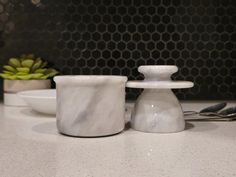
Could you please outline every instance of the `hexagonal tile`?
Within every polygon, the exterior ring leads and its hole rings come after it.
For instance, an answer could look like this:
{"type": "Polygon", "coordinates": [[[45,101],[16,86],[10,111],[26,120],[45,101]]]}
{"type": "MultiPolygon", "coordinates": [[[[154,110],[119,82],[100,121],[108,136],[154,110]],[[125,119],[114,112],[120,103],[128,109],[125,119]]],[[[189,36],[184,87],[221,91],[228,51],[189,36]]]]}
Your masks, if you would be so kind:
{"type": "MultiPolygon", "coordinates": [[[[137,71],[137,66],[149,64],[176,64],[179,68],[179,72],[174,75],[174,79],[183,79],[195,81],[195,88],[174,91],[180,99],[236,99],[236,75],[235,62],[236,54],[235,47],[236,35],[235,31],[236,17],[234,13],[236,9],[234,2],[229,0],[217,1],[196,0],[192,1],[186,0],[163,1],[157,0],[117,0],[113,1],[107,0],[84,0],[78,1],[74,0],[53,2],[42,1],[43,7],[33,3],[29,6],[28,2],[23,2],[4,0],[0,0],[0,30],[3,36],[0,38],[1,58],[0,62],[3,64],[7,58],[11,57],[8,51],[16,56],[27,51],[31,51],[55,64],[62,74],[111,74],[126,75],[131,79],[143,79],[142,75],[137,71]]],[[[135,99],[142,90],[127,89],[127,98],[135,99]]]]}

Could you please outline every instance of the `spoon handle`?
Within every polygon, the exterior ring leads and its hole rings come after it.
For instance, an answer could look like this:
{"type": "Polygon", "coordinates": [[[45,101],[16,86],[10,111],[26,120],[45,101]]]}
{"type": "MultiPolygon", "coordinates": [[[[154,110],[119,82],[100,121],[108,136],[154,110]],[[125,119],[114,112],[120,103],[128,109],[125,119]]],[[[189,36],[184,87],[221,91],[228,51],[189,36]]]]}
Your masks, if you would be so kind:
{"type": "Polygon", "coordinates": [[[185,121],[235,121],[236,119],[236,117],[227,117],[229,118],[225,117],[226,118],[220,117],[202,117],[200,118],[185,118],[185,121]]]}
{"type": "Polygon", "coordinates": [[[194,111],[185,111],[183,112],[184,116],[195,115],[196,114],[200,114],[198,112],[194,111]]]}

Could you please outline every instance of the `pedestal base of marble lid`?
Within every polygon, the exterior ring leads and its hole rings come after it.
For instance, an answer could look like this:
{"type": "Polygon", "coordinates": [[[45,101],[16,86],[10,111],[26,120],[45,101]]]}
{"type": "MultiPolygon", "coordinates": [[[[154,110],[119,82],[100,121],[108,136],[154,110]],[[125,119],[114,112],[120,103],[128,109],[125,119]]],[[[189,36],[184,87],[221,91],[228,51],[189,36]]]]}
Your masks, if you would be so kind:
{"type": "Polygon", "coordinates": [[[131,120],[131,125],[133,129],[144,132],[157,133],[169,133],[183,131],[185,127],[185,122],[183,116],[183,112],[180,104],[178,100],[171,90],[172,89],[145,89],[142,93],[138,98],[135,104],[134,111],[133,109],[131,120]]]}

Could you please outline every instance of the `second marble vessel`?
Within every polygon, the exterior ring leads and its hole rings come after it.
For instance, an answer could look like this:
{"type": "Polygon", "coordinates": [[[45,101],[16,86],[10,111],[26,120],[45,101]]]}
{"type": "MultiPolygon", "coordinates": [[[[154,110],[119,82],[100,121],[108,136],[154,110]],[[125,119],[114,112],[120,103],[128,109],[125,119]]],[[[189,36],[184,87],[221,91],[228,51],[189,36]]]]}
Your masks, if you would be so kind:
{"type": "Polygon", "coordinates": [[[120,132],[124,129],[125,99],[125,84],[128,78],[124,76],[55,76],[54,79],[56,83],[57,95],[57,127],[60,132],[67,135],[75,136],[90,137],[103,136],[115,134],[120,132]]]}
{"type": "Polygon", "coordinates": [[[193,83],[188,81],[171,81],[171,75],[179,70],[175,65],[147,65],[145,66],[139,66],[138,71],[144,74],[145,78],[143,81],[129,81],[126,86],[132,88],[143,88],[144,90],[138,98],[135,104],[134,109],[132,113],[131,123],[131,127],[139,131],[154,133],[171,133],[176,132],[183,131],[185,127],[185,122],[183,116],[183,112],[180,104],[177,98],[170,89],[183,88],[188,88],[193,87],[193,83]]]}

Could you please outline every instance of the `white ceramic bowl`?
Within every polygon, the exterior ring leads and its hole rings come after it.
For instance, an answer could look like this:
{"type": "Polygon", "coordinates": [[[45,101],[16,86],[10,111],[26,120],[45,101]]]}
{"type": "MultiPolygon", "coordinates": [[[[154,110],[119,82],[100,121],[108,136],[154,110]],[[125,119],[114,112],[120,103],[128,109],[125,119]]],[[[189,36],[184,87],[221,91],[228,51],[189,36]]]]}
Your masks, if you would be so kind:
{"type": "Polygon", "coordinates": [[[41,113],[50,114],[56,114],[56,89],[43,89],[39,90],[33,90],[18,92],[18,95],[22,98],[23,98],[26,103],[34,110],[41,113]]]}

